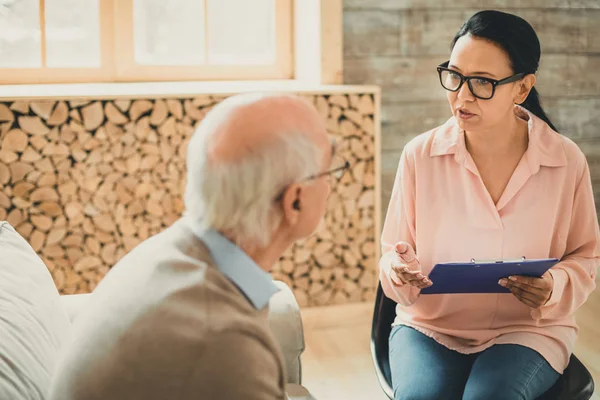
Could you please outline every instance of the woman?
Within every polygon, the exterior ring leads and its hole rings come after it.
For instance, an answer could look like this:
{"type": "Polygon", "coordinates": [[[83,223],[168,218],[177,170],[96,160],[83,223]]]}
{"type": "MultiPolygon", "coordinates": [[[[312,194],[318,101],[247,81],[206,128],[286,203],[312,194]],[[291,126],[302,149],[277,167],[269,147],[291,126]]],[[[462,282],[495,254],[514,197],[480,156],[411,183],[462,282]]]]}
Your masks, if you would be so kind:
{"type": "Polygon", "coordinates": [[[383,257],[380,262],[380,278],[385,294],[398,303],[396,320],[390,336],[390,361],[395,399],[535,399],[551,387],[566,367],[577,335],[573,314],[585,301],[595,286],[595,276],[600,257],[600,238],[588,166],[584,155],[572,141],[558,134],[543,110],[534,86],[540,57],[540,45],[534,30],[525,20],[513,15],[495,11],[482,11],[468,20],[453,40],[450,61],[438,67],[441,85],[446,89],[453,116],[447,123],[417,137],[406,146],[402,154],[382,236],[383,257]],[[511,277],[498,282],[512,292],[505,294],[466,294],[420,295],[420,289],[433,284],[427,277],[435,263],[476,259],[514,259],[523,256],[530,258],[557,258],[561,261],[540,278],[511,277]]]}

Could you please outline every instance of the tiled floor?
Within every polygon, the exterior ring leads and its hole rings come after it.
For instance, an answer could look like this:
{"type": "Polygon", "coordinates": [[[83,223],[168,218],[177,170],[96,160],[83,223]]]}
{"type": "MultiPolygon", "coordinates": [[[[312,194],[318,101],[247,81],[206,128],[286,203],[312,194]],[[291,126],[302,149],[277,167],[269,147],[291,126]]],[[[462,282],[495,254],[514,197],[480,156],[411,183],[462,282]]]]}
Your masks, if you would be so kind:
{"type": "MultiPolygon", "coordinates": [[[[373,305],[364,303],[305,309],[302,311],[305,332],[306,350],[303,356],[303,383],[318,400],[388,400],[380,388],[375,375],[369,347],[370,329],[373,305]]],[[[577,320],[581,328],[575,353],[593,374],[596,384],[600,387],[600,289],[591,295],[587,303],[578,311],[577,320]]],[[[594,395],[593,400],[600,400],[600,388],[594,395]]]]}

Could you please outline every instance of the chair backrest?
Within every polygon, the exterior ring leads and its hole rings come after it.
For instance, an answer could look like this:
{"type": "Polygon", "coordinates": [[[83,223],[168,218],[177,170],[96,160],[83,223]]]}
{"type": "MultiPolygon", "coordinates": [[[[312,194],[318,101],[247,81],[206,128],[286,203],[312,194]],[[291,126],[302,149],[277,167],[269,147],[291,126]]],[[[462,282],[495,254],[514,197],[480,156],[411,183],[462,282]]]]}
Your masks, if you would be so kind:
{"type": "Polygon", "coordinates": [[[393,392],[391,386],[391,376],[389,360],[389,338],[393,322],[396,314],[395,309],[396,303],[392,300],[385,296],[380,284],[377,290],[372,324],[371,339],[371,352],[377,376],[381,387],[389,398],[393,400],[393,392]]]}
{"type": "MultiPolygon", "coordinates": [[[[371,339],[371,352],[377,376],[381,387],[389,399],[393,399],[392,381],[389,360],[389,337],[395,316],[396,303],[385,296],[380,284],[377,290],[372,324],[371,339]]],[[[590,373],[574,354],[572,355],[567,368],[554,386],[537,400],[589,400],[594,393],[594,382],[590,373]]]]}

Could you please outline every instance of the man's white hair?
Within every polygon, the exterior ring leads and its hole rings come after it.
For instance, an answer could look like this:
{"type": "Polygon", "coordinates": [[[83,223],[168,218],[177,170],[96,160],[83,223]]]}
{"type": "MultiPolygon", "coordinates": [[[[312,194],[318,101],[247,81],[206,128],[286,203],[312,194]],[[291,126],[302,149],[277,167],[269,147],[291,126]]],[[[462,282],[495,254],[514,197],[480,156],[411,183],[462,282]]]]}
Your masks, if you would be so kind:
{"type": "Polygon", "coordinates": [[[283,214],[281,208],[276,200],[289,184],[318,173],[321,167],[323,152],[308,136],[298,131],[282,132],[267,144],[234,161],[208,161],[208,153],[213,135],[232,109],[265,97],[265,95],[244,95],[230,97],[222,102],[207,114],[189,142],[187,152],[187,179],[184,200],[187,214],[203,229],[212,229],[224,233],[238,245],[257,246],[263,247],[270,243],[274,230],[281,222],[283,214]]]}

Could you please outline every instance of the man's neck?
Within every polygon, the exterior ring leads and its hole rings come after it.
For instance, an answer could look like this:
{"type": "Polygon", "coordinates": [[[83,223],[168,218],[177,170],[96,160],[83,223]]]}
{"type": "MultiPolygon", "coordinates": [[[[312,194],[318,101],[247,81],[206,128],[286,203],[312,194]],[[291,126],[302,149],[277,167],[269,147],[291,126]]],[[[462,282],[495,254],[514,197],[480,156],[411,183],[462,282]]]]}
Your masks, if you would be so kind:
{"type": "Polygon", "coordinates": [[[517,148],[524,151],[527,147],[528,139],[528,135],[527,122],[512,115],[507,120],[508,122],[484,131],[465,131],[465,142],[467,149],[473,158],[479,158],[484,157],[489,158],[502,157],[513,152],[517,148]]]}
{"type": "MultiPolygon", "coordinates": [[[[266,247],[245,245],[243,244],[238,247],[249,257],[263,270],[270,273],[275,263],[279,261],[284,252],[288,249],[291,244],[291,241],[283,239],[283,235],[278,235],[275,232],[271,241],[266,247]]],[[[232,239],[228,235],[224,235],[230,240],[232,239]]]]}

